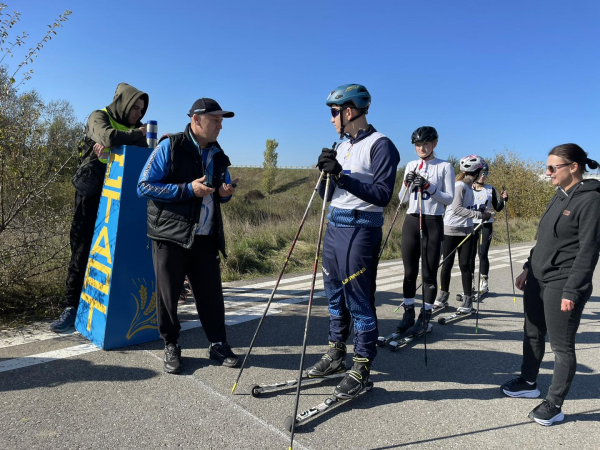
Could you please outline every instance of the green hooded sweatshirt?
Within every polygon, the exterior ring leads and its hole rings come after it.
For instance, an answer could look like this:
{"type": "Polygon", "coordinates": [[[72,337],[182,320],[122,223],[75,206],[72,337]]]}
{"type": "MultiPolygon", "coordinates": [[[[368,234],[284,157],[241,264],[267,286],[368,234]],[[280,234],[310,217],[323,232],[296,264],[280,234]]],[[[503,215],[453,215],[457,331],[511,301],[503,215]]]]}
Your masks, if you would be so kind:
{"type": "Polygon", "coordinates": [[[112,148],[124,145],[130,145],[143,147],[147,147],[146,135],[137,129],[142,126],[142,122],[140,121],[134,125],[130,125],[127,120],[131,109],[135,102],[140,98],[144,100],[144,106],[140,120],[144,116],[147,110],[149,102],[149,95],[125,83],[120,83],[117,87],[112,103],[103,110],[98,110],[94,111],[90,114],[86,128],[86,137],[85,148],[82,149],[81,162],[85,163],[90,160],[97,158],[92,150],[94,143],[99,143],[108,148],[112,148]],[[125,131],[115,129],[111,124],[108,114],[119,124],[132,129],[125,131]]]}

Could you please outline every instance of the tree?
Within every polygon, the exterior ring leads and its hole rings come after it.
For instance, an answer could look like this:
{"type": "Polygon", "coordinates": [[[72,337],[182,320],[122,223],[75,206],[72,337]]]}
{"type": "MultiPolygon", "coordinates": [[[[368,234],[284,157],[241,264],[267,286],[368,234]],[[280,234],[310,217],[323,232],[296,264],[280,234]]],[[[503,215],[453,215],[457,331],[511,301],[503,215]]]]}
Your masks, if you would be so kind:
{"type": "MultiPolygon", "coordinates": [[[[32,292],[40,286],[57,287],[48,279],[47,274],[61,269],[65,270],[68,257],[68,230],[69,220],[72,215],[72,201],[73,189],[70,183],[70,177],[76,164],[76,145],[83,127],[76,119],[70,104],[64,101],[45,103],[36,91],[20,92],[18,87],[31,78],[32,70],[25,72],[18,84],[15,78],[23,67],[32,63],[40,50],[56,33],[54,29],[61,26],[71,12],[66,10],[49,29],[44,37],[34,48],[30,49],[15,69],[11,69],[5,64],[0,64],[0,298],[0,314],[10,308],[11,302],[6,302],[23,292],[32,297],[32,292]]],[[[13,58],[15,49],[23,45],[28,35],[24,32],[12,43],[7,41],[12,30],[20,19],[19,13],[5,14],[6,4],[0,4],[0,63],[9,55],[13,58]]]]}
{"type": "Polygon", "coordinates": [[[279,144],[275,139],[268,139],[266,142],[266,147],[264,154],[262,185],[263,189],[268,195],[272,194],[275,183],[277,168],[278,154],[276,150],[279,144]]]}

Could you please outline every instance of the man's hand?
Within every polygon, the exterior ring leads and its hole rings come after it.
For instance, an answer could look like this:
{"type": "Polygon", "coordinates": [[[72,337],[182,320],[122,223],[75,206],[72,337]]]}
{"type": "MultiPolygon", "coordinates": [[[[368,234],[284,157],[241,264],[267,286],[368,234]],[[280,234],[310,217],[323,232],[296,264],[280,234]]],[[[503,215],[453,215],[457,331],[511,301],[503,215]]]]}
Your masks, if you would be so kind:
{"type": "Polygon", "coordinates": [[[508,194],[505,188],[501,193],[501,196],[506,203],[508,200],[508,194]]]}
{"type": "Polygon", "coordinates": [[[99,143],[95,143],[93,147],[93,151],[96,156],[100,159],[106,159],[108,158],[109,148],[104,147],[103,145],[99,143]]]}
{"type": "Polygon", "coordinates": [[[214,193],[215,189],[204,185],[203,183],[206,179],[206,176],[202,176],[204,177],[192,181],[192,188],[195,196],[201,198],[213,193],[214,193]]]}
{"type": "Polygon", "coordinates": [[[336,151],[328,148],[323,148],[322,152],[318,160],[317,166],[321,171],[329,174],[333,174],[337,175],[344,170],[339,163],[336,158],[336,151]]]}
{"type": "Polygon", "coordinates": [[[492,217],[493,216],[492,212],[485,210],[481,212],[482,216],[483,223],[489,221],[492,217]]]}
{"type": "Polygon", "coordinates": [[[575,307],[575,302],[571,301],[572,300],[565,299],[563,298],[561,302],[561,311],[563,312],[567,312],[572,311],[575,307]]]}
{"type": "Polygon", "coordinates": [[[219,195],[222,197],[228,197],[234,194],[235,192],[235,188],[240,180],[237,178],[233,180],[231,184],[227,184],[223,183],[221,187],[219,189],[219,195]]]}
{"type": "Polygon", "coordinates": [[[143,125],[137,129],[143,133],[143,136],[146,136],[147,131],[147,127],[146,125],[143,125]]]}
{"type": "Polygon", "coordinates": [[[528,275],[528,269],[524,269],[522,273],[517,277],[515,281],[515,285],[519,290],[524,291],[526,283],[527,273],[528,275]]]}

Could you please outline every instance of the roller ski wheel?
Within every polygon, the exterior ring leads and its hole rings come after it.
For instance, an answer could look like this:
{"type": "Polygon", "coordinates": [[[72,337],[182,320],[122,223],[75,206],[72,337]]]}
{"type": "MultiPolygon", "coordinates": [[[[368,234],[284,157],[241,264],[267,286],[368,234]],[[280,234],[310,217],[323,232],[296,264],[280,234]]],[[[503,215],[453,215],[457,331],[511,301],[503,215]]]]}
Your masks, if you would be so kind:
{"type": "Polygon", "coordinates": [[[361,391],[355,396],[349,399],[339,399],[332,395],[328,397],[321,403],[311,408],[300,413],[296,416],[295,425],[292,416],[288,416],[285,418],[283,423],[284,429],[291,433],[293,427],[297,428],[312,420],[337,407],[352,401],[359,397],[363,394],[372,390],[373,386],[373,382],[369,381],[361,391]]]}
{"type": "Polygon", "coordinates": [[[262,392],[259,385],[254,385],[250,387],[250,394],[253,395],[251,396],[256,398],[260,397],[261,392],[262,392]]]}
{"type": "Polygon", "coordinates": [[[438,324],[441,325],[445,325],[446,321],[446,318],[444,317],[440,317],[438,320],[438,324]]]}
{"type": "Polygon", "coordinates": [[[290,433],[292,432],[292,428],[294,424],[294,420],[293,420],[292,416],[287,416],[284,420],[284,429],[290,433]]]}

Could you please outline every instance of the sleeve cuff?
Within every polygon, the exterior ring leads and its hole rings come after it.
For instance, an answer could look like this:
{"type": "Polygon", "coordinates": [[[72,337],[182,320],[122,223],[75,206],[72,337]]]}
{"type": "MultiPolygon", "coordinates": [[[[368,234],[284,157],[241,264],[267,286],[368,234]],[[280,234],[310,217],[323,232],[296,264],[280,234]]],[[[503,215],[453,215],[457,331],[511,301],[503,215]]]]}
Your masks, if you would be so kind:
{"type": "Polygon", "coordinates": [[[577,303],[579,299],[579,295],[575,293],[571,292],[567,292],[563,291],[562,296],[563,299],[565,299],[575,302],[573,303],[577,303]]]}

